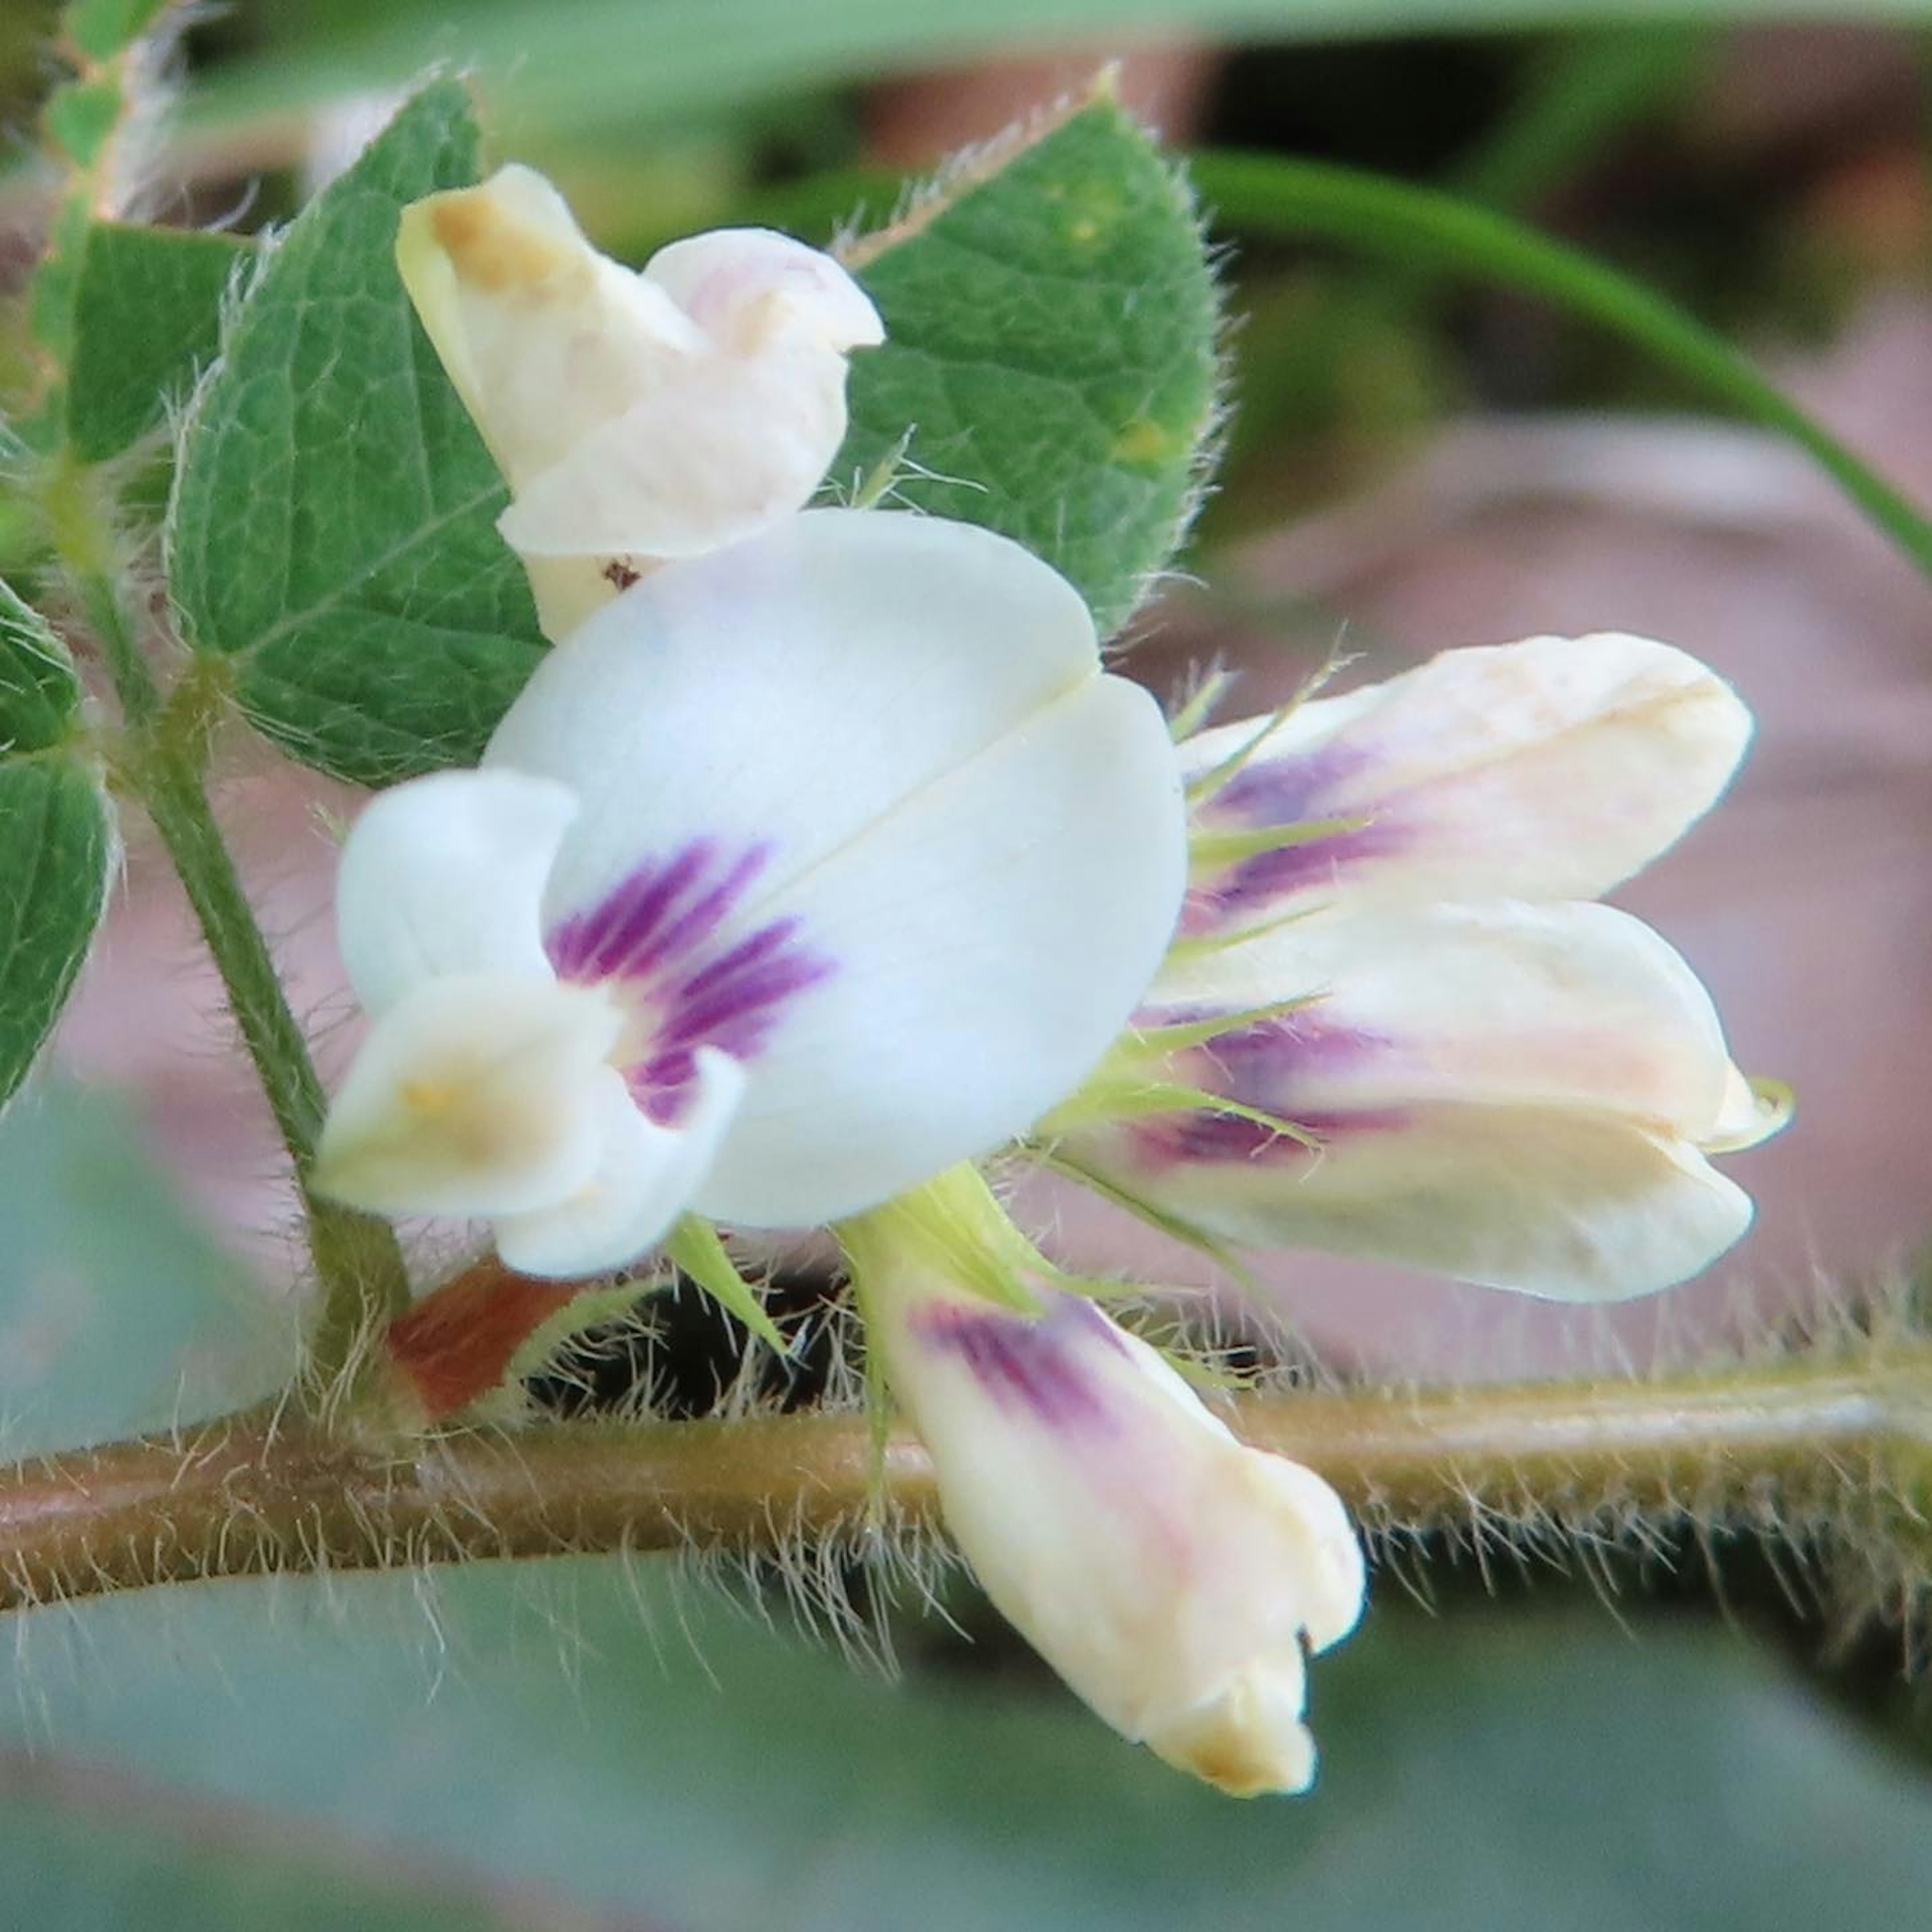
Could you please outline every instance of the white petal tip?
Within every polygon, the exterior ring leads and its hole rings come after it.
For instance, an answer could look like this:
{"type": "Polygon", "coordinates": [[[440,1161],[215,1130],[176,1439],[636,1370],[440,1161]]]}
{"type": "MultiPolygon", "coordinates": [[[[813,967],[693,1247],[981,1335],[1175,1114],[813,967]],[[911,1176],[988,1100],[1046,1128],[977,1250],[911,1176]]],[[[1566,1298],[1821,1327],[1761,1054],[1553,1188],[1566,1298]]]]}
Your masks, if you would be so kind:
{"type": "Polygon", "coordinates": [[[486,975],[452,975],[428,981],[398,1001],[376,1024],[342,1085],[326,1122],[313,1182],[319,1191],[372,1213],[469,1217],[528,1210],[554,1202],[581,1185],[598,1160],[603,1138],[595,1097],[622,1021],[602,994],[541,981],[486,975]]]}
{"type": "Polygon", "coordinates": [[[666,290],[695,322],[734,353],[750,353],[782,340],[812,344],[838,352],[878,345],[885,340],[884,326],[874,304],[850,274],[831,256],[773,230],[748,228],[716,230],[676,242],[656,253],[642,272],[645,278],[666,290]]]}
{"type": "Polygon", "coordinates": [[[1228,1795],[1242,1798],[1306,1793],[1316,1781],[1317,1755],[1313,1738],[1304,1720],[1305,1677],[1298,1664],[1285,1668],[1255,1667],[1234,1680],[1210,1703],[1168,1723],[1146,1742],[1165,1762],[1203,1780],[1228,1795]]]}
{"type": "Polygon", "coordinates": [[[598,1097],[602,1146],[596,1165],[569,1194],[536,1212],[499,1216],[495,1228],[499,1256],[517,1272],[545,1278],[572,1279],[608,1274],[635,1263],[656,1247],[687,1206],[739,1106],[746,1085],[744,1068],[728,1056],[706,1047],[696,1054],[698,1085],[694,1100],[676,1126],[659,1126],[642,1114],[620,1078],[610,1075],[598,1097]]]}
{"type": "Polygon", "coordinates": [[[1700,1142],[1702,1152],[1719,1154],[1741,1151],[1756,1146],[1782,1131],[1795,1114],[1797,1100],[1792,1090],[1784,1083],[1767,1078],[1748,1078],[1734,1066],[1730,1070],[1720,1115],[1709,1137],[1700,1142]]]}

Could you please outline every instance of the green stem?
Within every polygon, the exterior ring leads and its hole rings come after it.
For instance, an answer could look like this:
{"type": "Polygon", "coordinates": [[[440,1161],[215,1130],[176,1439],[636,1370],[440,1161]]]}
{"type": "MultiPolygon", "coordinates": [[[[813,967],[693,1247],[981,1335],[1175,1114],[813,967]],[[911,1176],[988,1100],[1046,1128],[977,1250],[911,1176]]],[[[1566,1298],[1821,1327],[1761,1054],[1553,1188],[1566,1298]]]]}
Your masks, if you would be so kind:
{"type": "Polygon", "coordinates": [[[212,808],[205,785],[206,693],[191,675],[165,705],[117,583],[103,572],[80,574],[80,597],[113,681],[130,734],[122,767],[149,814],[179,877],[221,978],[232,1012],[294,1168],[323,1304],[311,1339],[310,1366],[318,1388],[331,1390],[360,1358],[366,1337],[409,1305],[408,1280],[400,1250],[388,1226],[314,1195],[308,1184],[328,1102],[302,1031],[288,1004],[272,956],[212,808]]]}
{"type": "Polygon", "coordinates": [[[1446,194],[1330,164],[1228,151],[1197,155],[1192,172],[1204,198],[1233,230],[1300,239],[1312,236],[1456,275],[1480,277],[1538,296],[1622,336],[1710,398],[1787,438],[1808,452],[1877,526],[1926,574],[1932,576],[1932,519],[1764,376],[1748,358],[1670,302],[1584,253],[1505,217],[1446,194]]]}
{"type": "Polygon", "coordinates": [[[1445,185],[1464,199],[1501,209],[1516,209],[1568,183],[1583,166],[1641,120],[1658,113],[1696,84],[1706,52],[1718,37],[1713,21],[1686,20],[1588,29],[1562,38],[1531,64],[1528,85],[1520,100],[1450,166],[1445,185]]]}
{"type": "MultiPolygon", "coordinates": [[[[903,1430],[878,1444],[865,1416],[810,1414],[734,1421],[538,1426],[505,1436],[465,1432],[421,1444],[406,1455],[376,1455],[296,1420],[251,1412],[177,1435],[89,1450],[0,1472],[0,1609],[218,1576],[716,1546],[758,1549],[861,1532],[882,1494],[896,1520],[931,1522],[938,1507],[930,1459],[903,1430]]],[[[1250,1394],[1235,1400],[1231,1418],[1245,1438],[1316,1468],[1339,1488],[1366,1528],[1381,1534],[1563,1538],[1595,1548],[1621,1533],[1686,1528],[1814,1538],[1850,1552],[1898,1603],[1924,1592],[1932,1573],[1924,1507],[1932,1491],[1932,1346],[1913,1339],[1642,1382],[1549,1382],[1486,1388],[1250,1394]]]]}

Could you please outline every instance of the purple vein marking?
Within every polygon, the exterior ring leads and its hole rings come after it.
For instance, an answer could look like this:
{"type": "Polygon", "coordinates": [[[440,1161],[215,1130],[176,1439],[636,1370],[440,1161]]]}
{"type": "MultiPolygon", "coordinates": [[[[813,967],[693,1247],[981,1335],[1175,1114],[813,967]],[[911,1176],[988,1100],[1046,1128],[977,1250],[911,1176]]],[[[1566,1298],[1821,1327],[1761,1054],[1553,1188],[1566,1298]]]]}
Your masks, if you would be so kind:
{"type": "MultiPolygon", "coordinates": [[[[1252,855],[1192,896],[1189,928],[1198,932],[1298,890],[1328,883],[1340,868],[1400,849],[1408,836],[1400,825],[1385,814],[1350,830],[1252,855]]],[[[1338,788],[1372,762],[1366,753],[1340,742],[1309,752],[1259,760],[1234,776],[1204,807],[1202,817],[1210,826],[1225,818],[1256,830],[1356,814],[1335,802],[1338,788]]]]}
{"type": "Polygon", "coordinates": [[[771,856],[771,847],[758,844],[728,857],[712,840],[698,838],[666,860],[640,866],[597,904],[564,920],[546,936],[547,950],[561,979],[577,983],[618,982],[654,1022],[643,1055],[625,1070],[634,1098],[653,1121],[672,1125],[681,1115],[694,1090],[698,1050],[710,1046],[743,1060],[761,1052],[789,1002],[834,970],[834,963],[803,943],[796,917],[779,917],[721,949],[717,934],[771,856]]]}
{"type": "Polygon", "coordinates": [[[1077,1296],[1058,1296],[1036,1319],[989,1306],[982,1310],[943,1304],[922,1309],[910,1318],[914,1337],[920,1346],[960,1360],[995,1404],[1004,1411],[1029,1414],[1049,1428],[1090,1428],[1108,1423],[1110,1411],[1106,1389],[1082,1353],[1096,1343],[1118,1349],[1122,1345],[1103,1316],[1077,1296]]]}
{"type": "MultiPolygon", "coordinates": [[[[1314,1008],[1275,1016],[1231,1030],[1191,1052],[1187,1075],[1198,1085],[1239,1105],[1265,1112],[1326,1142],[1358,1132],[1384,1130],[1405,1125],[1408,1116],[1398,1108],[1349,1109],[1330,1105],[1310,1107],[1298,1101],[1296,1090],[1310,1079],[1340,1070],[1394,1044],[1388,1037],[1328,1021],[1314,1008]]],[[[1313,1150],[1260,1120],[1204,1108],[1187,1112],[1153,1116],[1135,1125],[1134,1138],[1142,1160],[1160,1166],[1180,1162],[1236,1162],[1267,1157],[1285,1162],[1308,1159],[1313,1150]]],[[[1204,1010],[1164,1010],[1142,1017],[1142,1024],[1191,1023],[1210,1016],[1204,1010]]]]}

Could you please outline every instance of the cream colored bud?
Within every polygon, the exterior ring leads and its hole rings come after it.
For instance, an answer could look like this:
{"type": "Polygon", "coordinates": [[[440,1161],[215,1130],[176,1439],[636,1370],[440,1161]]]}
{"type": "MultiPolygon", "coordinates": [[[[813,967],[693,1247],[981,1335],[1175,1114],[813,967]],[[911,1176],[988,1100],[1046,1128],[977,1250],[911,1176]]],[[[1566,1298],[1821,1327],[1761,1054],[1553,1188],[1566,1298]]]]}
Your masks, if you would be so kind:
{"type": "Polygon", "coordinates": [[[1316,1749],[1304,1721],[1306,1656],[1340,1641],[1358,1621],[1365,1589],[1364,1557],[1341,1502],[1312,1471],[1240,1443],[1161,1355],[1084,1299],[1036,1282],[1039,1315],[976,1298],[963,1284],[991,1265],[1024,1276],[1023,1244],[974,1178],[955,1175],[841,1231],[891,1386],[932,1456],[946,1523],[994,1604],[1099,1716],[1168,1762],[1238,1796],[1304,1790],[1313,1780],[1316,1749]]]}
{"type": "Polygon", "coordinates": [[[404,210],[397,248],[401,275],[433,344],[510,487],[512,500],[499,526],[528,567],[545,632],[558,640],[654,564],[733,544],[805,506],[821,482],[845,435],[845,351],[883,340],[878,316],[862,290],[832,258],[768,230],[724,230],[673,244],[634,273],[593,250],[554,187],[531,170],[510,166],[478,187],[434,194],[404,210]]]}

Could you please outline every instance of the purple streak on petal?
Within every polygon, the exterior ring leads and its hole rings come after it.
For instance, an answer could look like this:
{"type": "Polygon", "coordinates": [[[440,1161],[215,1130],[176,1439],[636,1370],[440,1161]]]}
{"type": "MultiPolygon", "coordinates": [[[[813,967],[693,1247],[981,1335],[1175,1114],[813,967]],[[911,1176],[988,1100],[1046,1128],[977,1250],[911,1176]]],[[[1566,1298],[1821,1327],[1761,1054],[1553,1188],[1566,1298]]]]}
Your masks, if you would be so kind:
{"type": "Polygon", "coordinates": [[[1309,752],[1260,759],[1236,773],[1202,810],[1203,824],[1219,828],[1226,820],[1249,829],[1268,829],[1333,818],[1373,815],[1370,823],[1310,842],[1256,854],[1231,866],[1226,873],[1193,888],[1181,930],[1197,934],[1297,892],[1334,883],[1338,875],[1363,861],[1399,850],[1412,835],[1406,826],[1372,804],[1342,799],[1343,787],[1373,764],[1370,754],[1343,743],[1333,742],[1309,752]]]}
{"type": "Polygon", "coordinates": [[[1332,742],[1317,748],[1273,756],[1258,756],[1231,777],[1209,802],[1209,809],[1254,826],[1273,826],[1341,815],[1335,800],[1341,786],[1372,762],[1367,754],[1342,743],[1332,742]]]}
{"type": "Polygon", "coordinates": [[[1145,1164],[1165,1166],[1188,1162],[1220,1163],[1265,1160],[1280,1163],[1318,1159],[1328,1144],[1368,1132],[1394,1131],[1409,1125],[1411,1116],[1404,1110],[1392,1108],[1352,1112],[1299,1112],[1292,1124],[1322,1144],[1312,1148],[1258,1121],[1240,1115],[1203,1111],[1140,1123],[1136,1134],[1137,1151],[1145,1164]]]}
{"type": "Polygon", "coordinates": [[[1105,1385],[1084,1358],[1096,1345],[1120,1349],[1120,1339],[1103,1315],[1078,1296],[1058,1295],[1038,1318],[995,1308],[942,1304],[919,1309],[908,1322],[915,1346],[960,1360],[997,1406],[1006,1413],[1025,1415],[1052,1430],[1111,1427],[1114,1419],[1105,1385]]]}
{"type": "MultiPolygon", "coordinates": [[[[1190,1052],[1176,1075],[1231,1101],[1270,1114],[1327,1142],[1361,1132],[1390,1130],[1407,1124],[1408,1115],[1398,1107],[1348,1110],[1330,1105],[1310,1106],[1298,1097],[1308,1084],[1394,1046],[1390,1037],[1331,1022],[1317,1004],[1234,1028],[1190,1052]]],[[[1260,1121],[1240,1114],[1205,1109],[1151,1117],[1134,1124],[1132,1137],[1138,1156],[1149,1165],[1268,1159],[1287,1163],[1313,1158],[1318,1151],[1260,1121]]],[[[1140,1016],[1141,1025],[1190,1024],[1210,1016],[1202,1010],[1164,1010],[1140,1016]]]]}
{"type": "Polygon", "coordinates": [[[638,868],[596,905],[563,920],[546,936],[547,950],[562,979],[611,985],[649,1026],[641,1052],[624,1070],[634,1100],[655,1123],[674,1125],[694,1094],[698,1050],[708,1046],[742,1061],[761,1052],[790,1001],[834,970],[834,963],[806,944],[796,918],[781,917],[721,946],[718,936],[769,860],[772,848],[757,844],[730,856],[712,840],[699,838],[668,857],[638,868]]]}
{"type": "Polygon", "coordinates": [[[628,970],[634,974],[647,971],[658,962],[675,960],[705,940],[731,910],[767,861],[770,848],[762,845],[750,848],[728,868],[722,879],[699,895],[688,908],[678,912],[656,937],[649,962],[634,961],[628,970]]]}
{"type": "Polygon", "coordinates": [[[1219,917],[1255,912],[1270,902],[1304,890],[1333,884],[1342,874],[1364,860],[1396,853],[1409,841],[1408,830],[1385,818],[1301,844],[1260,853],[1238,862],[1222,879],[1208,886],[1219,917]]]}
{"type": "Polygon", "coordinates": [[[660,932],[673,908],[710,867],[713,854],[710,841],[698,840],[685,848],[667,863],[641,866],[622,880],[598,904],[568,918],[546,936],[546,948],[560,977],[578,983],[593,982],[646,969],[660,932]]]}
{"type": "Polygon", "coordinates": [[[693,995],[710,990],[712,986],[740,974],[767,958],[790,935],[795,922],[780,920],[764,928],[713,958],[710,963],[694,973],[686,982],[687,991],[693,995]]]}

